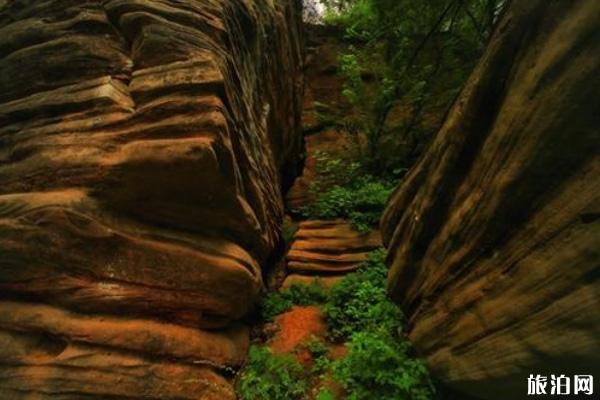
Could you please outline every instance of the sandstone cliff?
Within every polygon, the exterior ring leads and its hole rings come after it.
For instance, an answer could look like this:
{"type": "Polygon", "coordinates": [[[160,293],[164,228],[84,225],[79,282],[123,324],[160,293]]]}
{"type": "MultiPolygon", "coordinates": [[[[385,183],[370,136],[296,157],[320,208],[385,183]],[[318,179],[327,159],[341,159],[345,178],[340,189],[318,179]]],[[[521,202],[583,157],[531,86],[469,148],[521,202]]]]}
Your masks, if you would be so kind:
{"type": "Polygon", "coordinates": [[[600,373],[600,285],[599,278],[600,226],[600,185],[598,100],[600,3],[593,1],[534,1],[512,1],[480,62],[430,148],[392,198],[382,221],[391,267],[389,286],[394,298],[403,304],[409,320],[408,334],[421,354],[426,356],[434,373],[453,387],[480,398],[505,400],[527,397],[527,376],[532,373],[600,373]]]}
{"type": "Polygon", "coordinates": [[[248,330],[237,322],[251,309],[262,287],[261,270],[281,245],[282,189],[294,176],[301,143],[300,127],[302,87],[298,10],[293,0],[149,0],[0,0],[0,398],[77,399],[97,398],[192,399],[231,399],[235,397],[223,372],[239,366],[247,352],[248,330]]]}

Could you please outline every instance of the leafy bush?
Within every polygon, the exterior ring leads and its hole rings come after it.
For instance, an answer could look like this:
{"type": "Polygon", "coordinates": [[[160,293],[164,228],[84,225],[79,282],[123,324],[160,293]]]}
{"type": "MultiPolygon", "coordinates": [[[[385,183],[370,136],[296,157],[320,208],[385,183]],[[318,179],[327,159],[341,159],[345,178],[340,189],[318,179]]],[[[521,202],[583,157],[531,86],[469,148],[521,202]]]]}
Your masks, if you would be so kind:
{"type": "Polygon", "coordinates": [[[435,130],[478,59],[492,32],[506,0],[421,1],[409,0],[321,0],[326,8],[325,22],[343,26],[347,38],[355,44],[342,51],[339,57],[339,72],[344,81],[343,94],[353,108],[348,114],[360,116],[351,121],[350,131],[358,130],[368,138],[368,165],[372,174],[381,175],[399,167],[410,168],[435,130]],[[400,144],[406,154],[394,152],[387,156],[382,151],[384,138],[391,138],[392,143],[400,144]],[[361,76],[366,70],[373,78],[366,82],[361,76]]]}
{"type": "Polygon", "coordinates": [[[317,395],[316,400],[334,400],[335,398],[333,394],[327,389],[321,389],[317,395]]]}
{"type": "Polygon", "coordinates": [[[410,357],[408,343],[397,340],[392,334],[382,331],[368,331],[354,333],[348,345],[348,351],[347,356],[334,362],[333,369],[334,378],[345,388],[348,394],[348,400],[376,399],[381,400],[428,400],[433,399],[434,389],[425,366],[421,361],[410,357]]]}
{"type": "Polygon", "coordinates": [[[276,316],[290,309],[295,305],[305,306],[324,303],[328,297],[327,289],[319,279],[315,279],[311,284],[294,284],[287,288],[278,291],[272,292],[265,296],[262,301],[260,307],[262,318],[266,321],[270,321],[276,316]]]}
{"type": "Polygon", "coordinates": [[[387,272],[385,262],[385,250],[378,250],[370,254],[369,259],[357,271],[347,275],[332,288],[329,297],[329,302],[325,305],[324,309],[328,325],[329,335],[333,340],[343,340],[348,338],[355,332],[372,330],[376,329],[388,333],[394,332],[399,327],[402,320],[402,314],[398,306],[389,299],[385,287],[387,272]]]}
{"type": "Polygon", "coordinates": [[[248,361],[243,371],[238,384],[238,392],[243,400],[292,400],[301,399],[307,390],[307,383],[304,374],[304,369],[293,356],[276,355],[272,354],[268,349],[256,346],[251,346],[249,353],[248,361]]]}
{"type": "Polygon", "coordinates": [[[368,231],[378,224],[380,216],[393,189],[393,184],[384,180],[362,173],[360,164],[338,158],[332,158],[325,153],[318,153],[316,157],[318,174],[311,189],[315,195],[315,201],[302,211],[304,216],[308,218],[319,219],[346,218],[359,230],[364,232],[368,231]]]}
{"type": "Polygon", "coordinates": [[[339,60],[340,74],[345,78],[342,91],[343,96],[353,105],[357,105],[365,96],[365,87],[361,77],[362,68],[354,48],[352,45],[350,48],[350,52],[340,55],[339,60]]]}
{"type": "Polygon", "coordinates": [[[324,372],[330,365],[331,361],[329,357],[329,349],[325,343],[319,339],[314,336],[306,345],[306,349],[310,352],[313,360],[313,366],[311,372],[314,374],[320,374],[324,372]]]}
{"type": "MultiPolygon", "coordinates": [[[[402,320],[400,309],[388,299],[385,287],[387,272],[385,262],[386,252],[382,249],[373,251],[357,271],[347,275],[327,293],[319,281],[311,285],[295,285],[267,297],[269,308],[263,308],[263,313],[273,316],[294,304],[306,305],[328,301],[324,306],[330,337],[335,340],[350,340],[347,344],[348,351],[345,357],[332,361],[329,356],[329,349],[326,343],[313,337],[302,346],[311,353],[314,362],[311,369],[305,369],[292,356],[274,356],[268,350],[255,346],[251,346],[249,360],[238,382],[238,389],[243,400],[271,399],[276,400],[296,400],[304,397],[308,389],[308,382],[313,382],[331,372],[331,376],[345,388],[349,400],[375,399],[380,400],[432,400],[435,392],[424,363],[411,356],[411,347],[407,341],[398,337],[402,320]]],[[[317,395],[316,400],[334,400],[334,395],[327,389],[323,387],[317,395]]]]}
{"type": "Polygon", "coordinates": [[[316,192],[322,192],[333,186],[346,186],[352,183],[354,180],[363,175],[360,163],[353,160],[352,156],[348,154],[344,157],[336,154],[335,156],[326,151],[316,150],[313,155],[316,162],[316,176],[314,177],[311,189],[316,192]]]}
{"type": "MultiPolygon", "coordinates": [[[[356,229],[362,232],[367,232],[379,223],[379,218],[393,189],[393,184],[369,175],[358,175],[355,169],[346,172],[347,176],[337,177],[337,181],[344,182],[328,187],[319,179],[313,188],[315,196],[314,202],[304,209],[303,213],[305,217],[317,219],[344,218],[348,219],[356,229]]],[[[332,165],[339,165],[329,162],[329,168],[333,168],[332,165]]],[[[329,179],[334,180],[331,176],[329,179]]]]}
{"type": "Polygon", "coordinates": [[[366,232],[373,227],[378,225],[381,214],[382,214],[388,199],[393,190],[393,185],[382,180],[378,180],[371,176],[365,176],[356,180],[350,188],[353,194],[351,208],[347,216],[354,226],[360,231],[366,232]]]}
{"type": "Polygon", "coordinates": [[[329,350],[326,344],[318,338],[312,337],[306,345],[307,350],[309,351],[314,358],[327,357],[329,350]]]}

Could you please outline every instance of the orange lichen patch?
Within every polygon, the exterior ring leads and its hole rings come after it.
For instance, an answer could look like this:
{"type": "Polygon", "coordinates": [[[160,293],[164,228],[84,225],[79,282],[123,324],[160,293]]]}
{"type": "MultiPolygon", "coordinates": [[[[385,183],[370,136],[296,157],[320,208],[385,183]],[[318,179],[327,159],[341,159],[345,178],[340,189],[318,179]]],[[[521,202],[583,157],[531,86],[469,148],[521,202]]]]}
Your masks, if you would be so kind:
{"type": "Polygon", "coordinates": [[[313,357],[309,350],[305,347],[301,346],[296,349],[295,353],[294,354],[299,363],[305,366],[312,366],[313,364],[313,357]]]}
{"type": "Polygon", "coordinates": [[[347,348],[345,344],[336,344],[338,345],[333,345],[329,347],[330,351],[329,353],[329,357],[333,360],[337,360],[342,358],[346,356],[347,352],[347,348]]]}
{"type": "Polygon", "coordinates": [[[280,328],[277,334],[273,337],[269,343],[270,348],[276,353],[291,353],[313,337],[323,338],[325,336],[327,329],[324,317],[319,307],[315,306],[306,306],[302,307],[296,306],[289,311],[279,316],[275,319],[275,323],[278,324],[280,328]]]}

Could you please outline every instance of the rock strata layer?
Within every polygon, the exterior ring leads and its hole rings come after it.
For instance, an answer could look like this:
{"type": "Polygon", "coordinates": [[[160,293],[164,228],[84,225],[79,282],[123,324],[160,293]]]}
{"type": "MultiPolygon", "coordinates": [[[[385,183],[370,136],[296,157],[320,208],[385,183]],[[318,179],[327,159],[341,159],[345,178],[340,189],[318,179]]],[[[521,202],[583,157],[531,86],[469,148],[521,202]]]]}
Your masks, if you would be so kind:
{"type": "Polygon", "coordinates": [[[426,357],[434,374],[458,390],[482,399],[526,399],[528,374],[600,374],[600,182],[598,100],[600,3],[593,1],[512,1],[480,62],[425,156],[393,195],[382,222],[384,241],[389,249],[391,269],[388,285],[395,299],[402,304],[409,320],[408,333],[419,352],[426,357]]]}
{"type": "Polygon", "coordinates": [[[282,247],[280,227],[283,216],[282,189],[295,176],[301,147],[302,55],[297,4],[291,0],[211,0],[193,1],[157,0],[17,0],[0,2],[0,299],[0,398],[79,399],[232,399],[236,397],[223,373],[242,365],[248,345],[248,329],[236,323],[251,310],[262,288],[262,271],[268,259],[282,247]]]}
{"type": "MultiPolygon", "coordinates": [[[[337,219],[328,221],[322,220],[311,220],[300,222],[293,242],[287,254],[287,270],[292,273],[314,275],[344,274],[355,270],[368,258],[368,254],[381,246],[381,238],[378,231],[371,231],[367,233],[362,233],[353,228],[349,222],[337,219]]],[[[289,279],[296,275],[290,275],[289,279]]]]}

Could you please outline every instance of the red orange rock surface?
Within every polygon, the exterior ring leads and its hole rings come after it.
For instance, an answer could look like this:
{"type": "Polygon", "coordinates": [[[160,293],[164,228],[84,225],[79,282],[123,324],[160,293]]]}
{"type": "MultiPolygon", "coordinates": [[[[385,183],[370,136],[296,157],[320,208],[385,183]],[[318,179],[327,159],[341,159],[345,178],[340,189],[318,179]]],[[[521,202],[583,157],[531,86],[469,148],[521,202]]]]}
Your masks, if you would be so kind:
{"type": "Polygon", "coordinates": [[[408,335],[437,377],[464,393],[484,399],[526,399],[528,374],[598,374],[600,370],[600,295],[599,275],[600,243],[600,165],[598,155],[598,22],[600,3],[593,1],[559,1],[553,2],[537,1],[512,1],[487,50],[428,151],[392,197],[382,223],[384,240],[390,252],[391,267],[389,288],[408,316],[408,335]]]}
{"type": "Polygon", "coordinates": [[[366,233],[362,233],[353,228],[349,222],[342,220],[323,221],[319,220],[307,220],[299,223],[299,228],[287,256],[288,263],[287,267],[290,272],[304,274],[341,274],[353,271],[368,257],[368,253],[381,246],[381,239],[378,231],[373,231],[366,233]]]}
{"type": "Polygon", "coordinates": [[[296,168],[301,145],[300,124],[302,101],[301,46],[296,5],[291,0],[255,1],[22,0],[0,2],[0,273],[1,313],[0,398],[61,398],[230,399],[235,395],[219,371],[239,365],[247,346],[247,330],[235,323],[252,308],[262,287],[262,268],[281,246],[282,186],[289,185],[296,168]]]}
{"type": "MultiPolygon", "coordinates": [[[[305,148],[306,154],[302,174],[294,181],[292,186],[286,194],[286,205],[291,211],[296,213],[313,202],[315,195],[313,187],[320,168],[325,167],[317,161],[317,157],[318,153],[325,154],[331,159],[337,158],[341,156],[345,156],[354,150],[348,139],[347,135],[334,128],[322,130],[323,131],[305,136],[305,148]]],[[[305,108],[304,115],[308,114],[305,108]]]]}

